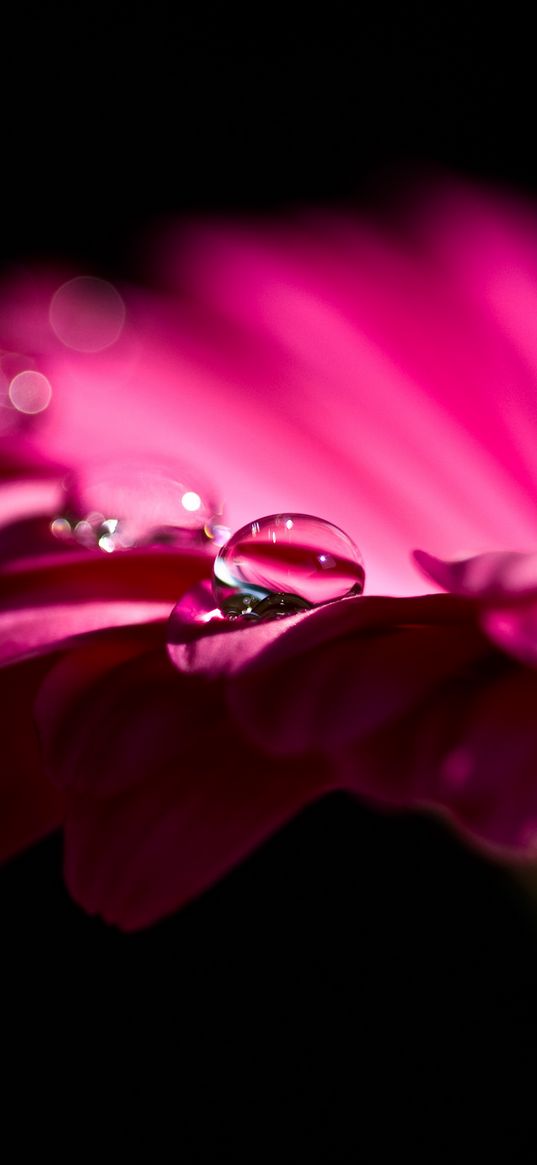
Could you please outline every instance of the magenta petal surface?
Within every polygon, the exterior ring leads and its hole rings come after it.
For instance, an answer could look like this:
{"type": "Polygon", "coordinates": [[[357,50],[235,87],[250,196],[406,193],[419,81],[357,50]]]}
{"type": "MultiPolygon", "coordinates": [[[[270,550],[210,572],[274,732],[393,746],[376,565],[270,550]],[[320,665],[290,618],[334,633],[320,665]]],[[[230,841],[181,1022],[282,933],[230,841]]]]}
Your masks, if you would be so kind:
{"type": "Polygon", "coordinates": [[[414,558],[426,576],[446,590],[458,595],[500,602],[510,602],[537,595],[537,554],[510,552],[492,552],[461,560],[447,562],[420,550],[415,550],[414,558]]]}
{"type": "Polygon", "coordinates": [[[200,553],[135,552],[110,557],[85,551],[79,551],[65,557],[37,558],[26,563],[23,569],[19,563],[6,566],[0,574],[0,665],[5,666],[18,660],[69,645],[80,636],[122,626],[132,626],[166,620],[176,598],[210,569],[207,556],[200,553]]]}
{"type": "MultiPolygon", "coordinates": [[[[238,672],[229,686],[228,698],[234,714],[246,735],[271,753],[280,755],[299,754],[314,750],[334,759],[342,747],[385,726],[411,711],[448,676],[455,675],[489,649],[485,638],[465,620],[433,623],[416,624],[419,601],[397,600],[387,626],[375,625],[375,600],[371,599],[369,609],[359,607],[359,600],[341,602],[341,610],[326,612],[325,623],[332,622],[332,636],[307,642],[308,624],[303,624],[238,672]],[[405,624],[404,603],[410,607],[405,624]]],[[[431,596],[440,616],[442,595],[431,596]]],[[[431,602],[425,604],[426,614],[430,614],[431,602]]],[[[390,602],[383,611],[388,617],[390,602]]]]}
{"type": "MultiPolygon", "coordinates": [[[[473,704],[463,723],[459,752],[462,762],[453,782],[454,787],[447,804],[463,826],[493,846],[508,847],[528,858],[537,856],[537,719],[534,714],[537,703],[537,677],[533,672],[507,667],[504,673],[484,684],[475,693],[473,704]]],[[[444,760],[443,771],[445,781],[446,764],[444,760]]]]}
{"type": "Polygon", "coordinates": [[[523,663],[531,667],[537,667],[537,599],[508,608],[493,609],[483,612],[480,621],[487,635],[497,646],[523,663]]]}
{"type": "Polygon", "coordinates": [[[207,753],[195,763],[178,760],[169,774],[157,774],[119,796],[98,799],[80,796],[72,798],[65,830],[65,876],[69,890],[77,902],[88,911],[127,931],[150,925],[208,889],[312,799],[321,795],[328,788],[318,768],[271,763],[268,759],[253,755],[224,729],[219,743],[235,764],[224,765],[212,741],[207,741],[207,753]]]}
{"type": "Polygon", "coordinates": [[[537,784],[534,778],[537,764],[537,730],[534,710],[537,699],[537,677],[529,670],[521,669],[505,658],[485,656],[458,674],[450,676],[428,693],[415,709],[393,722],[388,733],[384,729],[342,747],[338,759],[343,774],[358,795],[401,808],[419,807],[444,813],[468,839],[500,855],[529,859],[536,854],[537,784]]]}
{"type": "Polygon", "coordinates": [[[230,720],[219,685],[180,675],[159,651],[124,660],[108,658],[105,671],[93,644],[85,653],[73,655],[70,667],[60,664],[37,704],[45,755],[67,793],[67,820],[65,830],[65,867],[67,883],[74,897],[88,910],[127,930],[150,924],[205,889],[311,799],[322,794],[330,785],[322,762],[276,763],[249,747],[230,720]]]}
{"type": "MultiPolygon", "coordinates": [[[[50,776],[57,787],[108,796],[134,784],[157,767],[162,746],[167,750],[169,746],[160,733],[163,711],[161,696],[163,684],[155,657],[146,653],[161,638],[149,626],[119,632],[116,628],[110,636],[92,640],[73,649],[53,665],[40,687],[35,706],[35,714],[50,776]]],[[[175,718],[179,724],[183,704],[178,700],[175,718]]],[[[173,696],[169,685],[164,684],[164,697],[173,696]]]]}
{"type": "Polygon", "coordinates": [[[85,601],[71,604],[65,603],[48,604],[44,607],[16,608],[0,611],[0,668],[31,657],[68,647],[80,637],[122,626],[134,626],[166,619],[169,612],[169,603],[161,601],[150,601],[108,600],[85,601]]]}
{"type": "Polygon", "coordinates": [[[199,586],[186,594],[171,613],[167,628],[167,645],[169,657],[176,668],[186,674],[205,676],[211,678],[227,676],[240,669],[266,647],[271,644],[309,613],[289,617],[285,619],[254,622],[224,620],[216,608],[210,584],[203,581],[199,586]]]}
{"type": "Polygon", "coordinates": [[[15,480],[5,481],[0,485],[0,528],[11,523],[29,516],[54,514],[59,503],[61,495],[59,482],[55,480],[19,477],[15,480]]]}
{"type": "Polygon", "coordinates": [[[222,619],[215,607],[210,583],[203,582],[182,598],[171,614],[167,629],[168,653],[178,670],[191,674],[229,676],[240,671],[250,664],[271,667],[306,650],[311,650],[339,635],[408,623],[452,623],[472,616],[456,597],[432,595],[401,599],[381,596],[362,596],[346,599],[283,618],[263,621],[227,621],[222,619]]]}
{"type": "Polygon", "coordinates": [[[34,700],[48,663],[42,660],[32,660],[14,668],[0,671],[0,705],[2,713],[2,762],[0,766],[0,860],[4,860],[59,826],[64,816],[63,798],[46,773],[33,714],[34,700]]]}

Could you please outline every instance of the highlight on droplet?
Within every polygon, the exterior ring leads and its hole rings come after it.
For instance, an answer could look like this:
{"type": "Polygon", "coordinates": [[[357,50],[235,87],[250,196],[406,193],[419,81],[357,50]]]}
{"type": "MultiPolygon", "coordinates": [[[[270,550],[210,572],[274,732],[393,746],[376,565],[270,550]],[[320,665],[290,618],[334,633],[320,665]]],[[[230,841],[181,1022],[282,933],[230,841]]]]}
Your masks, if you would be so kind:
{"type": "Polygon", "coordinates": [[[198,493],[191,491],[187,491],[182,495],[181,502],[184,509],[189,512],[195,512],[199,510],[202,505],[202,500],[198,493]]]}
{"type": "Polygon", "coordinates": [[[61,285],[52,298],[49,310],[49,322],[58,339],[67,347],[80,352],[93,353],[101,351],[113,345],[118,339],[125,323],[126,311],[124,301],[115,287],[106,280],[90,276],[78,276],[61,285]]]}

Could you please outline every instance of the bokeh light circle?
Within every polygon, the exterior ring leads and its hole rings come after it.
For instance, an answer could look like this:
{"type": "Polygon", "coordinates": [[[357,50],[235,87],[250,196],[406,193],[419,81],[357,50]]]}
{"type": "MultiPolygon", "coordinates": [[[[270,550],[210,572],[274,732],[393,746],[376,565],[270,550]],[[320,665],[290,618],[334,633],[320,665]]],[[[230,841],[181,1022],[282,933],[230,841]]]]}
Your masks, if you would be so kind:
{"type": "Polygon", "coordinates": [[[58,339],[67,347],[80,352],[94,353],[108,348],[116,342],[120,335],[124,325],[126,313],[125,305],[118,291],[107,281],[92,276],[79,276],[68,281],[59,287],[52,298],[49,311],[50,324],[58,339]]]}
{"type": "Polygon", "coordinates": [[[9,386],[8,395],[12,405],[18,412],[30,415],[34,415],[42,412],[49,406],[52,396],[52,387],[46,376],[35,370],[28,369],[20,372],[12,379],[9,386]]]}

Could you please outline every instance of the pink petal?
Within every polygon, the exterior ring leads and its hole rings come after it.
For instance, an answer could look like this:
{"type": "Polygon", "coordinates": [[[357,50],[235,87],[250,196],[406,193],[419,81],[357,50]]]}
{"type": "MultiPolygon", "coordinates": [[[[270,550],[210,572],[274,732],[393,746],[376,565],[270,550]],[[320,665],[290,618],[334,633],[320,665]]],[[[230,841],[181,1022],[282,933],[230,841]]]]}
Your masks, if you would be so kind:
{"type": "Polygon", "coordinates": [[[232,774],[229,767],[223,769],[215,753],[182,771],[179,761],[174,773],[144,782],[119,797],[98,801],[79,797],[73,801],[65,832],[65,876],[70,893],[83,908],[128,931],[140,929],[171,913],[209,888],[315,797],[327,790],[313,765],[274,763],[250,753],[235,741],[222,736],[223,747],[231,749],[236,768],[232,774]]]}
{"type": "Polygon", "coordinates": [[[57,827],[64,817],[63,797],[47,778],[32,713],[35,694],[44,672],[43,660],[23,664],[8,671],[0,671],[0,703],[2,710],[3,735],[2,744],[2,763],[0,773],[0,857],[3,861],[57,827]]]}
{"type": "Polygon", "coordinates": [[[0,568],[14,569],[24,567],[30,555],[35,562],[37,555],[49,560],[52,552],[56,558],[66,558],[72,552],[72,548],[58,540],[51,546],[50,513],[55,511],[49,509],[46,516],[29,517],[17,515],[15,519],[0,528],[0,568]]]}
{"type": "Polygon", "coordinates": [[[224,620],[215,605],[210,584],[205,580],[182,598],[171,613],[167,628],[167,642],[169,658],[178,670],[187,674],[207,676],[211,678],[221,677],[236,671],[298,621],[305,617],[303,613],[281,620],[254,622],[224,620]]]}
{"type": "Polygon", "coordinates": [[[44,603],[39,607],[36,603],[29,608],[21,607],[0,611],[0,668],[25,659],[63,649],[76,643],[79,638],[122,626],[136,626],[165,620],[169,614],[170,604],[162,601],[148,601],[109,600],[81,601],[70,603],[44,603]]]}
{"type": "Polygon", "coordinates": [[[267,390],[277,415],[294,415],[296,423],[314,433],[319,452],[318,468],[325,487],[337,480],[342,505],[354,505],[354,517],[341,512],[338,520],[358,541],[374,570],[373,587],[386,590],[395,585],[380,577],[380,561],[387,561],[399,591],[405,575],[404,551],[419,535],[446,554],[457,554],[462,547],[529,545],[535,528],[535,490],[513,447],[505,448],[501,414],[519,367],[515,355],[500,344],[490,353],[490,337],[456,287],[447,287],[444,269],[428,255],[394,236],[383,240],[368,223],[319,224],[317,219],[309,230],[299,223],[284,231],[209,230],[189,233],[190,261],[189,275],[210,303],[247,336],[254,334],[263,353],[271,343],[282,350],[282,376],[267,390]],[[354,469],[354,480],[343,487],[345,469],[354,469]]]}
{"type": "Polygon", "coordinates": [[[8,565],[0,575],[0,664],[4,666],[23,658],[64,647],[83,635],[120,626],[128,626],[164,620],[169,616],[171,605],[183,592],[210,569],[210,558],[202,553],[155,551],[135,551],[109,556],[78,551],[64,557],[38,558],[23,569],[20,564],[8,565]]]}
{"type": "MultiPolygon", "coordinates": [[[[537,676],[528,670],[508,667],[504,673],[477,688],[463,728],[461,745],[464,764],[462,776],[455,782],[456,788],[447,799],[449,809],[464,827],[490,845],[511,848],[528,856],[537,856],[537,721],[535,715],[537,700],[537,676]]],[[[446,758],[442,770],[445,782],[446,758]]]]}
{"type": "Polygon", "coordinates": [[[408,713],[449,676],[458,673],[487,650],[486,642],[475,626],[469,624],[467,611],[456,624],[452,605],[442,613],[442,596],[430,596],[420,600],[363,600],[348,600],[323,609],[324,626],[302,623],[237,671],[229,688],[230,707],[247,737],[276,756],[316,751],[337,759],[340,748],[367,735],[408,713]],[[435,609],[439,623],[418,623],[420,608],[428,618],[435,609]],[[380,623],[384,606],[384,626],[380,623]],[[308,631],[315,631],[308,640],[308,631]]]}
{"type": "Polygon", "coordinates": [[[66,472],[66,466],[51,459],[45,451],[38,449],[32,441],[16,433],[10,433],[8,437],[0,441],[0,487],[2,492],[11,480],[34,481],[35,483],[58,482],[66,472]]]}
{"type": "Polygon", "coordinates": [[[65,876],[72,895],[84,908],[129,931],[150,924],[206,889],[298,810],[329,787],[329,779],[319,762],[276,763],[254,751],[240,739],[226,711],[220,686],[179,675],[159,652],[125,662],[95,681],[100,666],[97,653],[78,660],[86,670],[87,688],[76,680],[77,660],[73,656],[72,669],[77,686],[74,703],[69,694],[69,669],[57,674],[39,706],[49,763],[57,765],[58,777],[71,791],[66,829],[65,876]]]}
{"type": "Polygon", "coordinates": [[[53,480],[18,477],[17,479],[3,482],[0,487],[0,528],[19,520],[37,515],[48,515],[55,512],[59,503],[61,491],[59,481],[53,480]]]}
{"type": "Polygon", "coordinates": [[[488,601],[511,603],[537,595],[537,554],[509,552],[494,552],[451,562],[444,561],[420,550],[415,550],[414,557],[424,574],[446,590],[458,595],[478,598],[488,601]]]}
{"type": "MultiPolygon", "coordinates": [[[[146,654],[161,638],[162,633],[147,627],[138,627],[94,640],[70,651],[52,667],[41,686],[36,701],[35,712],[51,778],[57,786],[109,797],[144,778],[158,762],[159,748],[163,745],[167,756],[170,743],[160,735],[160,722],[165,704],[174,694],[165,667],[161,667],[156,656],[146,654]],[[155,731],[151,733],[152,716],[155,718],[155,731]]],[[[176,728],[182,709],[180,701],[176,710],[176,728]]],[[[187,723],[183,722],[182,731],[187,731],[187,723]]]]}
{"type": "Polygon", "coordinates": [[[393,722],[389,732],[382,730],[342,748],[337,758],[343,778],[361,797],[400,808],[418,807],[434,809],[446,815],[467,838],[495,852],[534,858],[537,851],[537,727],[534,712],[537,695],[537,678],[532,672],[517,668],[499,657],[495,660],[484,658],[432,689],[411,713],[393,722]]]}
{"type": "Polygon", "coordinates": [[[485,632],[494,643],[507,653],[530,667],[537,667],[537,602],[534,600],[509,608],[486,610],[481,614],[480,621],[485,632]]]}
{"type": "Polygon", "coordinates": [[[456,623],[473,617],[467,607],[456,598],[445,596],[426,596],[398,599],[386,597],[364,596],[346,599],[281,619],[254,622],[228,621],[218,618],[209,584],[204,582],[196,589],[186,594],[171,614],[167,629],[168,651],[174,665],[185,673],[212,676],[234,675],[251,663],[265,672],[323,644],[329,644],[335,637],[387,628],[409,623],[456,623]]]}

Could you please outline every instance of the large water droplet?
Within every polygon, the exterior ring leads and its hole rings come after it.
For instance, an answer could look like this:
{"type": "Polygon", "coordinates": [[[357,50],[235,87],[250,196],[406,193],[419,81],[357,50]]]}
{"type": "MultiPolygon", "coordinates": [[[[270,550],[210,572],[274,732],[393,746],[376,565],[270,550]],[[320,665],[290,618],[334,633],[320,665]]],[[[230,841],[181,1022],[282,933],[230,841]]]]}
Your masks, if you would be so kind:
{"type": "Polygon", "coordinates": [[[343,531],[325,520],[308,515],[291,513],[273,515],[259,519],[240,529],[221,549],[214,563],[213,591],[219,608],[227,618],[275,618],[363,592],[365,573],[358,549],[343,531]]]}
{"type": "Polygon", "coordinates": [[[221,512],[211,487],[189,473],[185,474],[166,463],[147,463],[129,462],[100,464],[69,475],[64,482],[65,501],[61,511],[51,524],[52,533],[58,538],[109,553],[143,545],[191,546],[209,544],[221,512]]]}

